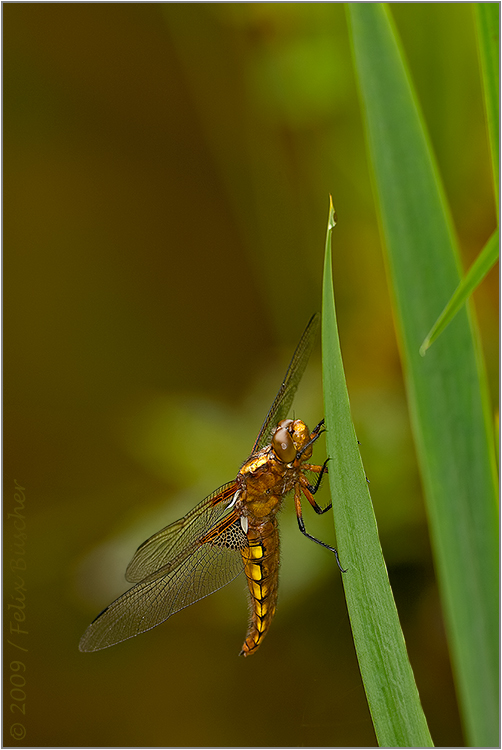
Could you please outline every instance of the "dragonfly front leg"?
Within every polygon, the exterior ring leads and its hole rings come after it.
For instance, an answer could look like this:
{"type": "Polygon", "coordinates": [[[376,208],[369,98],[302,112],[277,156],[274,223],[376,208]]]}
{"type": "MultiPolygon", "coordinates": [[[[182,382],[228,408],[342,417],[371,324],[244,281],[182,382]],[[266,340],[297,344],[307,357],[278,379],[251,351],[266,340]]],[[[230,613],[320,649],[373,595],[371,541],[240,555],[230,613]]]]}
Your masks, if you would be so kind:
{"type": "MultiPolygon", "coordinates": [[[[314,429],[312,432],[312,435],[319,433],[321,434],[320,432],[322,427],[324,426],[325,421],[323,418],[314,429]]],[[[324,432],[324,431],[325,430],[321,431],[324,432]]]]}
{"type": "Polygon", "coordinates": [[[307,498],[314,508],[317,507],[321,513],[329,509],[330,506],[324,510],[320,509],[306,486],[301,486],[299,482],[295,487],[294,499],[295,503],[295,509],[300,530],[306,537],[333,552],[338,566],[342,573],[347,572],[342,566],[339,559],[338,552],[336,549],[316,538],[306,531],[302,515],[301,498],[301,492],[303,491],[307,498]]]}

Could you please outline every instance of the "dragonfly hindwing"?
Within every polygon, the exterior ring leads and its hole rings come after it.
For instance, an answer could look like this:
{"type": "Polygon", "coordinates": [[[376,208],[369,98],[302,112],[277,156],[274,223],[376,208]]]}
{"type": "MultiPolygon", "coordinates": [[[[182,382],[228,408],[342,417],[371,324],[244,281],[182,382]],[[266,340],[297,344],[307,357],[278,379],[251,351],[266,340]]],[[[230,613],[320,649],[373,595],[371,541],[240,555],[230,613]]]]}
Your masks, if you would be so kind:
{"type": "Polygon", "coordinates": [[[211,546],[224,547],[228,549],[240,550],[248,546],[247,538],[241,526],[240,518],[238,520],[220,534],[210,541],[211,546]]]}

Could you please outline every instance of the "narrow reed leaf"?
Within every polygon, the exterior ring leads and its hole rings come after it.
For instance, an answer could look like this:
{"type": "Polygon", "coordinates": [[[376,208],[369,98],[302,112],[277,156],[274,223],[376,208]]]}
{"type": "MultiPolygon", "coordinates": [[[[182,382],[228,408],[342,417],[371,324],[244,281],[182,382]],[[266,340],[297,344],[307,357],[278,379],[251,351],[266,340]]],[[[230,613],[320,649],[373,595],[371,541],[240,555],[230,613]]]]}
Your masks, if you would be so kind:
{"type": "Polygon", "coordinates": [[[478,257],[469,270],[459,285],[420,347],[420,355],[425,356],[426,351],[453,319],[459,310],[496,262],[499,256],[499,232],[497,228],[493,233],[478,257]]]}
{"type": "Polygon", "coordinates": [[[499,22],[500,4],[496,2],[477,2],[475,6],[477,25],[478,46],[481,65],[485,105],[492,159],[492,164],[497,210],[497,217],[499,210],[499,93],[500,88],[499,79],[499,22]]]}
{"type": "Polygon", "coordinates": [[[430,747],[432,742],[416,686],[383,557],[374,513],[351,416],[337,329],[333,290],[331,255],[331,237],[336,218],[331,204],[326,243],[323,290],[322,336],[324,393],[327,446],[330,458],[329,477],[340,561],[346,570],[342,577],[359,665],[376,734],[380,745],[390,747],[430,747]]]}

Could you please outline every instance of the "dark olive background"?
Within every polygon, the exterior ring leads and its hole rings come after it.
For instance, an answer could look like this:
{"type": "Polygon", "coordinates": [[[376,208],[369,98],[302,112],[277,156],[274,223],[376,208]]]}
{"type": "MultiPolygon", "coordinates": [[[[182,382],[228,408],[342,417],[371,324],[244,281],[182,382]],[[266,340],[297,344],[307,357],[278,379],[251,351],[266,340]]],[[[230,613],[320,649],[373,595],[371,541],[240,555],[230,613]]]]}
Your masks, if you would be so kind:
{"type": "MultiPolygon", "coordinates": [[[[16,480],[26,492],[26,635],[14,635],[23,652],[8,643],[13,610],[6,607],[4,625],[4,745],[13,746],[362,746],[376,744],[356,660],[339,575],[331,555],[298,534],[290,502],[281,515],[283,554],[279,609],[263,647],[252,659],[238,659],[248,614],[242,578],[144,636],[95,654],[79,654],[78,639],[93,617],[126,587],[122,572],[137,545],[235,475],[250,449],[307,319],[320,305],[322,258],[330,192],[337,208],[334,273],[341,341],[355,420],[390,575],[413,667],[435,744],[463,745],[408,415],[374,206],[343,5],[339,4],[4,3],[4,601],[10,604],[17,579],[10,566],[18,553],[11,517],[16,480]],[[12,660],[25,663],[25,716],[13,708],[12,660]],[[15,721],[23,723],[27,736],[18,742],[9,734],[15,721]]],[[[467,267],[496,226],[471,3],[391,5],[428,123],[467,267]]],[[[494,401],[498,385],[498,290],[495,270],[474,296],[494,401]]],[[[318,346],[298,394],[294,411],[312,426],[323,416],[318,346]]],[[[306,508],[307,528],[327,541],[334,539],[330,514],[318,519],[306,508]]]]}

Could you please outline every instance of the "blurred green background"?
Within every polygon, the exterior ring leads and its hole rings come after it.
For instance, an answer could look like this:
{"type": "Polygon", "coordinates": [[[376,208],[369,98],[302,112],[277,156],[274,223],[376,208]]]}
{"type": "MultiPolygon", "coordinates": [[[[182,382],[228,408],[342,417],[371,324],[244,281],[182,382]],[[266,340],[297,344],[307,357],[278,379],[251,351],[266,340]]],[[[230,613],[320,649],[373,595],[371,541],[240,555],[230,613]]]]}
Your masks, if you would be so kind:
{"type": "MultiPolygon", "coordinates": [[[[337,208],[334,273],[341,341],[355,423],[380,529],[383,548],[423,705],[435,744],[455,747],[463,744],[383,264],[343,4],[261,4],[23,3],[4,5],[4,600],[9,603],[15,581],[9,566],[15,542],[7,514],[14,508],[15,480],[26,489],[26,654],[4,642],[4,665],[22,657],[26,664],[26,737],[19,744],[8,734],[14,720],[8,670],[4,687],[4,746],[366,746],[376,744],[356,661],[338,571],[330,554],[299,535],[291,502],[281,514],[282,556],[279,609],[268,637],[255,657],[238,659],[248,620],[244,578],[145,635],[96,654],[80,654],[77,642],[91,619],[126,587],[123,572],[137,545],[234,476],[249,452],[308,317],[320,307],[322,258],[330,192],[337,208]]],[[[471,3],[398,3],[391,6],[423,108],[468,268],[496,225],[471,3]]],[[[495,414],[498,389],[498,277],[494,269],[475,295],[495,414]]],[[[318,346],[296,399],[295,413],[313,426],[323,417],[318,346]]],[[[335,538],[330,515],[319,518],[305,508],[306,528],[327,542],[335,538]]]]}

